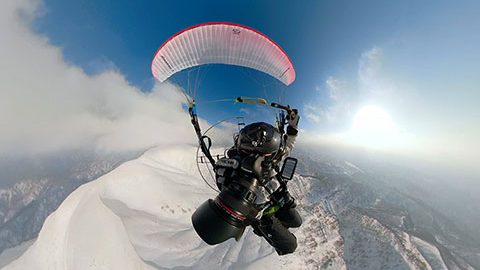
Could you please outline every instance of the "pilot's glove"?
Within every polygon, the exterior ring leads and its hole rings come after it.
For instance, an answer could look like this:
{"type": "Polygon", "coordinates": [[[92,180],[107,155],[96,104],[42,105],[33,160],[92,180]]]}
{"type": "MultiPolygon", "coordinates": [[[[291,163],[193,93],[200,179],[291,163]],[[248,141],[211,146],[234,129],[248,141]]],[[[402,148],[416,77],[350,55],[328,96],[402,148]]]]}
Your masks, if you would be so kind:
{"type": "Polygon", "coordinates": [[[292,109],[287,116],[288,127],[287,128],[287,134],[290,135],[297,135],[298,131],[298,124],[300,117],[297,109],[292,109]]]}

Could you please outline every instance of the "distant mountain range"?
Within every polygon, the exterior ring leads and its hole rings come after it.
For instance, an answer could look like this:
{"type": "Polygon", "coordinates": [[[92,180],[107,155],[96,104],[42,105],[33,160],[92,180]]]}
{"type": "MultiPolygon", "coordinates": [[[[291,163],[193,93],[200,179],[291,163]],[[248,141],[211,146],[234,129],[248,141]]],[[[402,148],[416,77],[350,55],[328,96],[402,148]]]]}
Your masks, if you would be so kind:
{"type": "MultiPolygon", "coordinates": [[[[303,195],[306,202],[302,206],[309,211],[319,206],[338,223],[339,231],[343,241],[343,253],[347,269],[480,269],[480,236],[478,232],[479,206],[479,199],[455,187],[456,182],[430,178],[427,174],[403,167],[374,156],[369,158],[352,154],[335,156],[309,150],[308,152],[296,151],[302,161],[300,165],[300,181],[296,184],[302,189],[298,193],[303,195]]],[[[317,230],[324,231],[322,223],[317,230]]]]}
{"type": "Polygon", "coordinates": [[[118,154],[97,154],[93,152],[71,152],[57,155],[18,159],[0,160],[0,181],[1,185],[0,194],[0,253],[9,248],[14,247],[26,241],[36,238],[47,216],[58,208],[62,201],[79,186],[96,178],[110,171],[125,161],[139,155],[139,153],[118,154]]]}

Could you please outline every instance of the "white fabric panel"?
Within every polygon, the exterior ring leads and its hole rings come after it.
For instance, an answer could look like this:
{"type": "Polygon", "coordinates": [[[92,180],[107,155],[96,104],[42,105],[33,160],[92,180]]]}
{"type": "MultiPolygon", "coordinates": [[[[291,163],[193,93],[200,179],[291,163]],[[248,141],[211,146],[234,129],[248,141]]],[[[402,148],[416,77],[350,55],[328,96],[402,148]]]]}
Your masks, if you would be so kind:
{"type": "Polygon", "coordinates": [[[281,48],[266,36],[255,30],[240,25],[228,23],[209,23],[192,27],[182,31],[173,36],[159,48],[152,62],[152,73],[161,83],[177,72],[192,67],[205,64],[227,64],[248,67],[264,72],[279,80],[286,85],[291,84],[295,79],[295,70],[289,58],[281,48]]]}

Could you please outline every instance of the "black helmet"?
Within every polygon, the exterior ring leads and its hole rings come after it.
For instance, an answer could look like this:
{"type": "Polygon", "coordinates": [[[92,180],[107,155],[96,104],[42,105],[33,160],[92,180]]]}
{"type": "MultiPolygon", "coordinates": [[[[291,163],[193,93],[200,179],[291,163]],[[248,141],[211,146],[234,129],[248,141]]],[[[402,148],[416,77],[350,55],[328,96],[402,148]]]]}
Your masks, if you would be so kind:
{"type": "Polygon", "coordinates": [[[261,122],[256,122],[258,123],[253,123],[246,126],[241,130],[235,143],[238,150],[241,151],[251,152],[263,155],[267,155],[272,154],[276,152],[280,149],[282,142],[282,137],[280,133],[276,128],[271,125],[267,123],[261,122]]]}

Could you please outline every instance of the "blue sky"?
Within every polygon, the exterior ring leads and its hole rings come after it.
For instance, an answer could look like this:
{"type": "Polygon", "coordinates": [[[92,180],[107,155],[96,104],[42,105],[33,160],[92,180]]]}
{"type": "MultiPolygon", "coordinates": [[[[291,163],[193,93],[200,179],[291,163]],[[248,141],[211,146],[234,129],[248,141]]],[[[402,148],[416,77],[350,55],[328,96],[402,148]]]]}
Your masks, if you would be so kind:
{"type": "MultiPolygon", "coordinates": [[[[153,53],[169,37],[180,30],[192,25],[209,21],[230,21],[247,25],[265,33],[281,45],[291,58],[297,70],[297,80],[287,91],[288,101],[297,106],[302,106],[303,100],[311,98],[315,88],[333,74],[349,76],[356,72],[357,61],[362,52],[378,44],[386,43],[394,34],[413,27],[429,6],[420,7],[406,2],[379,5],[381,1],[368,3],[362,2],[342,4],[337,1],[313,1],[297,4],[291,1],[212,1],[208,2],[196,1],[144,1],[140,2],[124,1],[45,1],[46,14],[39,19],[35,25],[37,31],[46,34],[52,43],[62,47],[66,58],[91,73],[97,72],[102,68],[114,65],[123,73],[130,82],[144,90],[149,90],[154,82],[150,72],[150,64],[153,53]]],[[[208,80],[217,82],[226,76],[216,76],[221,69],[209,73],[208,80]]],[[[240,84],[238,87],[241,93],[252,86],[240,84]]],[[[232,84],[227,84],[218,88],[231,88],[232,84]]],[[[226,91],[223,89],[212,89],[208,91],[226,91]]],[[[226,78],[235,80],[235,76],[226,78]]],[[[275,90],[269,89],[275,96],[275,90]]],[[[204,88],[210,88],[208,84],[204,88]]]]}
{"type": "MultiPolygon", "coordinates": [[[[155,82],[150,72],[151,60],[157,48],[172,35],[189,26],[208,21],[227,21],[243,24],[259,30],[272,38],[288,53],[296,69],[297,79],[290,87],[267,88],[266,95],[274,101],[281,93],[285,94],[284,102],[300,109],[303,115],[301,128],[321,139],[354,142],[365,146],[380,145],[385,148],[413,152],[427,156],[444,156],[454,153],[460,160],[473,159],[469,149],[480,147],[477,139],[480,134],[478,101],[480,97],[480,18],[480,2],[476,1],[267,1],[76,1],[45,0],[41,8],[41,16],[37,16],[31,26],[36,33],[46,36],[50,44],[61,49],[64,59],[72,65],[81,67],[87,74],[94,75],[113,68],[122,74],[130,84],[146,92],[150,92],[155,82]]],[[[234,97],[240,95],[265,97],[265,92],[249,76],[255,72],[239,72],[238,68],[218,66],[208,71],[197,98],[203,100],[234,97]]],[[[239,113],[241,106],[223,103],[199,107],[199,112],[208,120],[213,121],[239,113]]],[[[262,109],[247,107],[253,120],[262,120],[262,109]]],[[[256,74],[257,78],[265,80],[264,76],[256,74]]]]}

